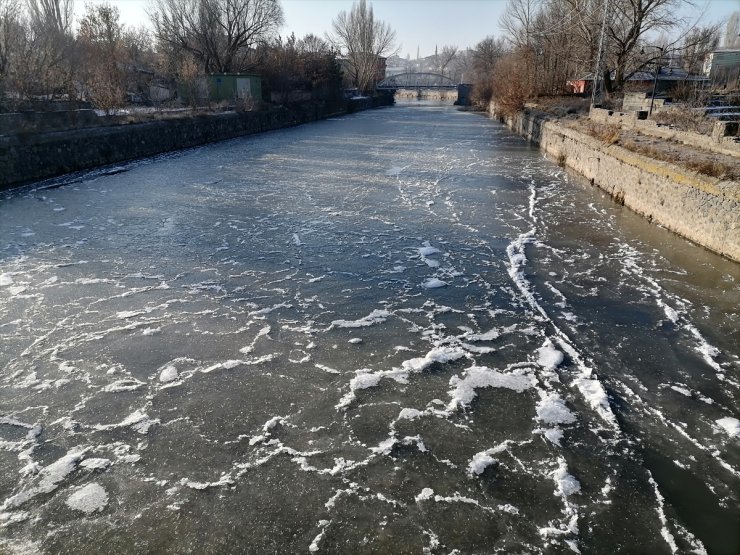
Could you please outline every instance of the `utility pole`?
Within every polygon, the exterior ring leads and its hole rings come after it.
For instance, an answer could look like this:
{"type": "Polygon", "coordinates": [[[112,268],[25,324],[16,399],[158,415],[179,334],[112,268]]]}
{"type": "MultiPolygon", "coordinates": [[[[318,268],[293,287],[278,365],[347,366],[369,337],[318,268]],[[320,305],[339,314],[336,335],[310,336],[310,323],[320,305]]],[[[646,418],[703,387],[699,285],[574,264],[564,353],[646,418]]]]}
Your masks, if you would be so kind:
{"type": "Polygon", "coordinates": [[[661,66],[662,58],[664,53],[665,47],[658,47],[660,54],[659,58],[656,62],[656,67],[654,79],[654,84],[651,97],[651,101],[648,116],[652,114],[657,86],[658,76],[661,70],[661,66]]]}
{"type": "Polygon", "coordinates": [[[591,108],[595,105],[596,93],[600,71],[602,54],[604,42],[609,1],[610,0],[604,0],[604,10],[598,50],[597,59],[592,82],[592,89],[591,108]]]}

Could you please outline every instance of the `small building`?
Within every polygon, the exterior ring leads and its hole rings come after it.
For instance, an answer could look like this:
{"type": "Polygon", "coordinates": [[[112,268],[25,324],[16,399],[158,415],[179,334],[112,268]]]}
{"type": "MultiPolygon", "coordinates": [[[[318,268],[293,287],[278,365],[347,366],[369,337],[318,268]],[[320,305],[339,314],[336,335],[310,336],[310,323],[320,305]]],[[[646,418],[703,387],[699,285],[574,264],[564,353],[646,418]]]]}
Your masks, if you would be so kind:
{"type": "Polygon", "coordinates": [[[251,97],[258,100],[262,98],[262,81],[260,76],[252,74],[232,73],[215,73],[207,75],[207,81],[210,100],[215,102],[226,101],[233,101],[251,97]]]}
{"type": "Polygon", "coordinates": [[[708,54],[705,60],[703,70],[705,76],[709,78],[713,87],[719,89],[736,90],[740,89],[740,49],[718,49],[708,54]]]}
{"type": "MultiPolygon", "coordinates": [[[[691,83],[701,87],[709,82],[708,76],[690,74],[681,68],[661,67],[657,77],[656,93],[664,94],[670,92],[680,83],[691,83]]],[[[656,80],[655,71],[637,71],[627,78],[624,89],[631,91],[651,90],[656,80]]],[[[591,92],[593,83],[593,75],[592,73],[577,79],[570,80],[566,83],[573,94],[582,94],[591,92]]],[[[614,78],[615,73],[613,70],[610,77],[614,78]]]]}

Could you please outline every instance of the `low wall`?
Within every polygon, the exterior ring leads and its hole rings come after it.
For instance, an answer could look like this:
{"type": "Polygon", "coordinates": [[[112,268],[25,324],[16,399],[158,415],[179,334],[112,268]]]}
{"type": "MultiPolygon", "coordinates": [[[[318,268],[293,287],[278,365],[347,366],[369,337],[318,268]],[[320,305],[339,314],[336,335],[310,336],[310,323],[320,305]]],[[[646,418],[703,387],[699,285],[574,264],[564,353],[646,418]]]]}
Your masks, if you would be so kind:
{"type": "Polygon", "coordinates": [[[361,103],[348,102],[333,106],[326,103],[305,104],[292,109],[282,107],[264,111],[239,113],[233,112],[121,125],[104,126],[44,133],[19,133],[0,137],[0,189],[64,174],[237,137],[306,123],[337,115],[385,104],[384,99],[361,103]]]}
{"type": "Polygon", "coordinates": [[[597,108],[591,108],[589,115],[590,120],[600,123],[617,125],[629,129],[635,129],[643,134],[674,141],[713,152],[723,154],[740,157],[740,139],[738,135],[738,122],[724,121],[715,121],[713,132],[711,136],[690,132],[676,130],[668,126],[658,124],[652,120],[640,119],[639,112],[619,112],[597,108]]]}
{"type": "MultiPolygon", "coordinates": [[[[569,167],[609,193],[615,200],[649,219],[715,252],[740,263],[740,182],[724,181],[695,173],[673,165],[637,154],[616,145],[606,145],[592,137],[564,127],[535,114],[519,112],[515,117],[499,118],[517,133],[538,144],[540,148],[562,165],[569,167]]],[[[494,106],[491,113],[496,117],[494,106]]]]}

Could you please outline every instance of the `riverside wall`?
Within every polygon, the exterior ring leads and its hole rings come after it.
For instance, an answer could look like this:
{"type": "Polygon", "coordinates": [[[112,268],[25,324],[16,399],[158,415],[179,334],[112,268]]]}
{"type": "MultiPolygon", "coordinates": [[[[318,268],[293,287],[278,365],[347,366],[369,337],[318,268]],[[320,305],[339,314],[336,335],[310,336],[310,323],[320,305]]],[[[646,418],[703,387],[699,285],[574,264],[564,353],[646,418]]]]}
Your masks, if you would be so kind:
{"type": "Polygon", "coordinates": [[[513,116],[499,116],[493,104],[488,111],[515,132],[533,142],[559,164],[571,169],[611,195],[614,200],[652,221],[694,242],[735,261],[740,263],[740,182],[726,181],[696,173],[680,167],[635,153],[616,145],[607,145],[592,137],[561,125],[533,112],[520,112],[513,116]]]}
{"type": "Polygon", "coordinates": [[[58,131],[26,133],[22,132],[0,135],[0,190],[77,171],[113,164],[228,139],[302,124],[374,107],[381,104],[388,104],[387,100],[360,99],[333,105],[322,102],[308,103],[291,108],[281,107],[252,112],[229,112],[138,123],[78,128],[58,131]]]}

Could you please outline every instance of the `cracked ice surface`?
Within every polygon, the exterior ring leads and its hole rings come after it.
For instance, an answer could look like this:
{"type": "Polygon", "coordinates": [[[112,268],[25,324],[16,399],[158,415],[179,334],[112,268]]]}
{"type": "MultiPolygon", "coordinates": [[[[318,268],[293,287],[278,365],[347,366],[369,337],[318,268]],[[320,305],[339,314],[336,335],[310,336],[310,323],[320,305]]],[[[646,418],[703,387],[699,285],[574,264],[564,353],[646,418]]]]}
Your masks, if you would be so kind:
{"type": "Polygon", "coordinates": [[[480,115],[419,102],[204,147],[125,166],[116,173],[99,171],[3,193],[0,207],[0,552],[223,552],[288,553],[667,552],[737,552],[738,432],[738,268],[626,212],[596,191],[569,177],[518,138],[480,115]]]}

